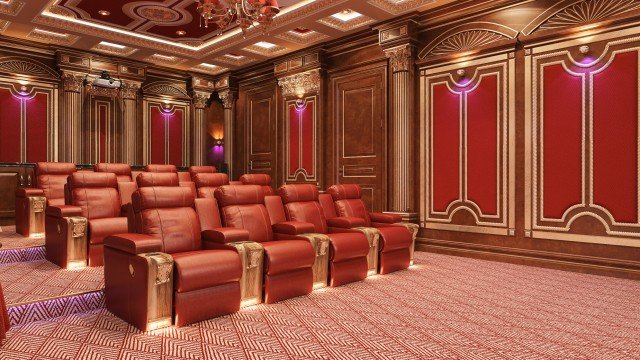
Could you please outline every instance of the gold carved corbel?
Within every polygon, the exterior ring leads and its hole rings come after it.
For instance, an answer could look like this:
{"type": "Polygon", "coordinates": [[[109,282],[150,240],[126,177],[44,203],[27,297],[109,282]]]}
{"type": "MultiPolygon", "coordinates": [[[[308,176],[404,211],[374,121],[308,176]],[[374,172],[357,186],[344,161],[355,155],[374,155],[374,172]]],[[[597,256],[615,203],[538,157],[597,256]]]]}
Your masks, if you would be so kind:
{"type": "Polygon", "coordinates": [[[378,273],[379,253],[379,245],[380,233],[378,229],[370,227],[358,227],[354,230],[359,230],[364,234],[367,239],[369,243],[369,252],[367,257],[368,267],[368,276],[373,275],[378,273]]]}
{"type": "Polygon", "coordinates": [[[314,233],[301,234],[301,236],[309,240],[314,250],[316,257],[313,267],[313,285],[314,289],[325,287],[328,285],[329,265],[329,248],[330,240],[328,236],[324,234],[314,233]]]}
{"type": "MultiPolygon", "coordinates": [[[[174,262],[172,256],[165,253],[155,252],[153,253],[145,253],[137,255],[146,261],[148,267],[147,290],[147,318],[148,330],[153,330],[172,325],[173,297],[173,270],[174,262]]],[[[135,276],[132,265],[130,267],[131,276],[135,276]]]]}

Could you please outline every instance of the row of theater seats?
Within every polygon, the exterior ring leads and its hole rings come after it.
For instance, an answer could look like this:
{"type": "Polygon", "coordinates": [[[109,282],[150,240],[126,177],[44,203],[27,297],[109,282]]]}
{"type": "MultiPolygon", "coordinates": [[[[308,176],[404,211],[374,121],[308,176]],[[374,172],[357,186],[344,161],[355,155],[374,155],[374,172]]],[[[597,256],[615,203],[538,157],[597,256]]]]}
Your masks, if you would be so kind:
{"type": "Polygon", "coordinates": [[[130,191],[131,181],[123,176],[122,165],[96,165],[96,172],[71,172],[66,182],[66,200],[64,205],[51,205],[46,208],[46,249],[49,260],[68,267],[90,265],[104,265],[106,306],[110,311],[142,330],[150,330],[174,324],[180,326],[237,311],[242,304],[271,303],[311,292],[314,287],[336,286],[363,279],[370,274],[384,274],[406,268],[412,261],[416,226],[402,223],[397,215],[367,212],[358,185],[333,185],[322,195],[314,185],[285,185],[273,191],[268,175],[243,175],[243,184],[230,184],[226,175],[194,168],[190,176],[193,185],[181,183],[176,172],[156,173],[149,171],[136,175],[136,188],[130,191]]]}

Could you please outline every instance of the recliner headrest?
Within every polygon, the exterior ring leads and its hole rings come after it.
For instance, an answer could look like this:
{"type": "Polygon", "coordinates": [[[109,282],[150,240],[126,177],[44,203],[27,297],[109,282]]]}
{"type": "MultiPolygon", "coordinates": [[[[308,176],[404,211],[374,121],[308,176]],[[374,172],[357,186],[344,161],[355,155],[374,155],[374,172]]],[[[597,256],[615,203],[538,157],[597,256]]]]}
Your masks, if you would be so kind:
{"type": "Polygon", "coordinates": [[[241,205],[264,204],[264,193],[261,187],[257,185],[227,185],[216,188],[214,195],[220,206],[241,205]]]}
{"type": "Polygon", "coordinates": [[[139,188],[145,187],[162,186],[179,186],[179,179],[177,173],[163,173],[144,172],[137,175],[136,182],[139,188]]]}
{"type": "Polygon", "coordinates": [[[177,186],[173,187],[153,186],[155,187],[150,187],[140,188],[133,193],[132,198],[132,202],[134,210],[137,213],[146,209],[169,208],[194,207],[194,195],[191,189],[177,186]]]}
{"type": "Polygon", "coordinates": [[[72,163],[50,162],[38,162],[35,166],[35,175],[68,175],[72,173],[76,172],[76,165],[72,163]]]}
{"type": "Polygon", "coordinates": [[[199,173],[194,176],[193,180],[197,188],[204,187],[217,187],[227,185],[229,185],[229,179],[227,174],[223,173],[199,173]]]}
{"type": "Polygon", "coordinates": [[[217,171],[216,167],[212,166],[190,166],[188,170],[189,173],[192,178],[196,175],[202,173],[217,173],[217,171]]]}
{"type": "Polygon", "coordinates": [[[240,180],[243,184],[248,185],[255,185],[270,186],[271,184],[271,176],[267,174],[245,174],[240,177],[240,180]]]}
{"type": "Polygon", "coordinates": [[[277,190],[277,194],[282,198],[284,204],[294,202],[317,201],[318,199],[319,192],[316,186],[309,184],[296,184],[292,185],[283,185],[277,190]]]}
{"type": "Polygon", "coordinates": [[[343,184],[339,185],[333,185],[327,189],[327,193],[331,195],[334,201],[348,199],[361,199],[361,186],[354,184],[343,184]]]}
{"type": "Polygon", "coordinates": [[[99,163],[94,166],[95,171],[98,172],[114,173],[114,174],[122,176],[127,176],[131,177],[132,173],[130,165],[122,163],[99,163]]]}
{"type": "Polygon", "coordinates": [[[149,164],[144,167],[144,171],[146,172],[159,173],[177,173],[177,170],[178,171],[176,166],[171,164],[149,164]]]}
{"type": "Polygon", "coordinates": [[[69,176],[67,181],[69,190],[80,188],[117,188],[118,184],[117,180],[117,176],[113,173],[84,172],[75,172],[70,175],[69,176]]]}

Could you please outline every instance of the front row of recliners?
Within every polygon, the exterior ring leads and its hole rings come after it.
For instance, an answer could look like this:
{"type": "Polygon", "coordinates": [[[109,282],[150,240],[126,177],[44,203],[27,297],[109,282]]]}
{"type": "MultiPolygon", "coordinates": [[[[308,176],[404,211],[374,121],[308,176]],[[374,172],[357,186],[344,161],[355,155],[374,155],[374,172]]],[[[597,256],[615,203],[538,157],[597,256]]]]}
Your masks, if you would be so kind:
{"type": "Polygon", "coordinates": [[[193,192],[184,187],[153,186],[139,188],[132,194],[132,211],[128,213],[129,233],[109,236],[104,240],[105,292],[107,309],[142,330],[150,330],[174,324],[180,326],[237,311],[246,301],[271,303],[310,293],[315,286],[337,286],[364,279],[371,272],[387,273],[409,267],[414,242],[411,233],[404,225],[394,224],[400,221],[399,217],[368,213],[361,200],[359,187],[352,185],[331,186],[327,194],[319,194],[317,188],[311,185],[285,185],[277,190],[277,196],[270,195],[259,185],[223,185],[213,190],[214,198],[195,198],[193,192]],[[376,260],[373,269],[371,264],[373,256],[376,260]]]}

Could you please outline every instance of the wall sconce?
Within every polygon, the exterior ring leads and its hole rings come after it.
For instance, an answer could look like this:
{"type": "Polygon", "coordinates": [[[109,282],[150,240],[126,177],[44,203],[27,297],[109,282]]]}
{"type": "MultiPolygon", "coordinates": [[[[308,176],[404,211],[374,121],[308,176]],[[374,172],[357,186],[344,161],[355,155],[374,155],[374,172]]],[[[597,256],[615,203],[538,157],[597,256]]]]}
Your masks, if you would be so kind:
{"type": "Polygon", "coordinates": [[[296,99],[295,103],[295,107],[297,111],[299,111],[303,110],[306,106],[306,99],[302,98],[298,98],[300,99],[296,99]]]}
{"type": "Polygon", "coordinates": [[[217,146],[223,146],[224,144],[224,143],[223,139],[219,138],[214,138],[214,145],[217,146]]]}
{"type": "Polygon", "coordinates": [[[581,54],[586,55],[590,52],[590,47],[587,45],[582,45],[584,46],[580,46],[579,50],[581,54]]]}
{"type": "Polygon", "coordinates": [[[21,85],[19,89],[19,95],[24,96],[28,95],[29,94],[29,90],[27,86],[29,83],[29,81],[25,80],[19,80],[18,83],[19,84],[21,85]]]}

